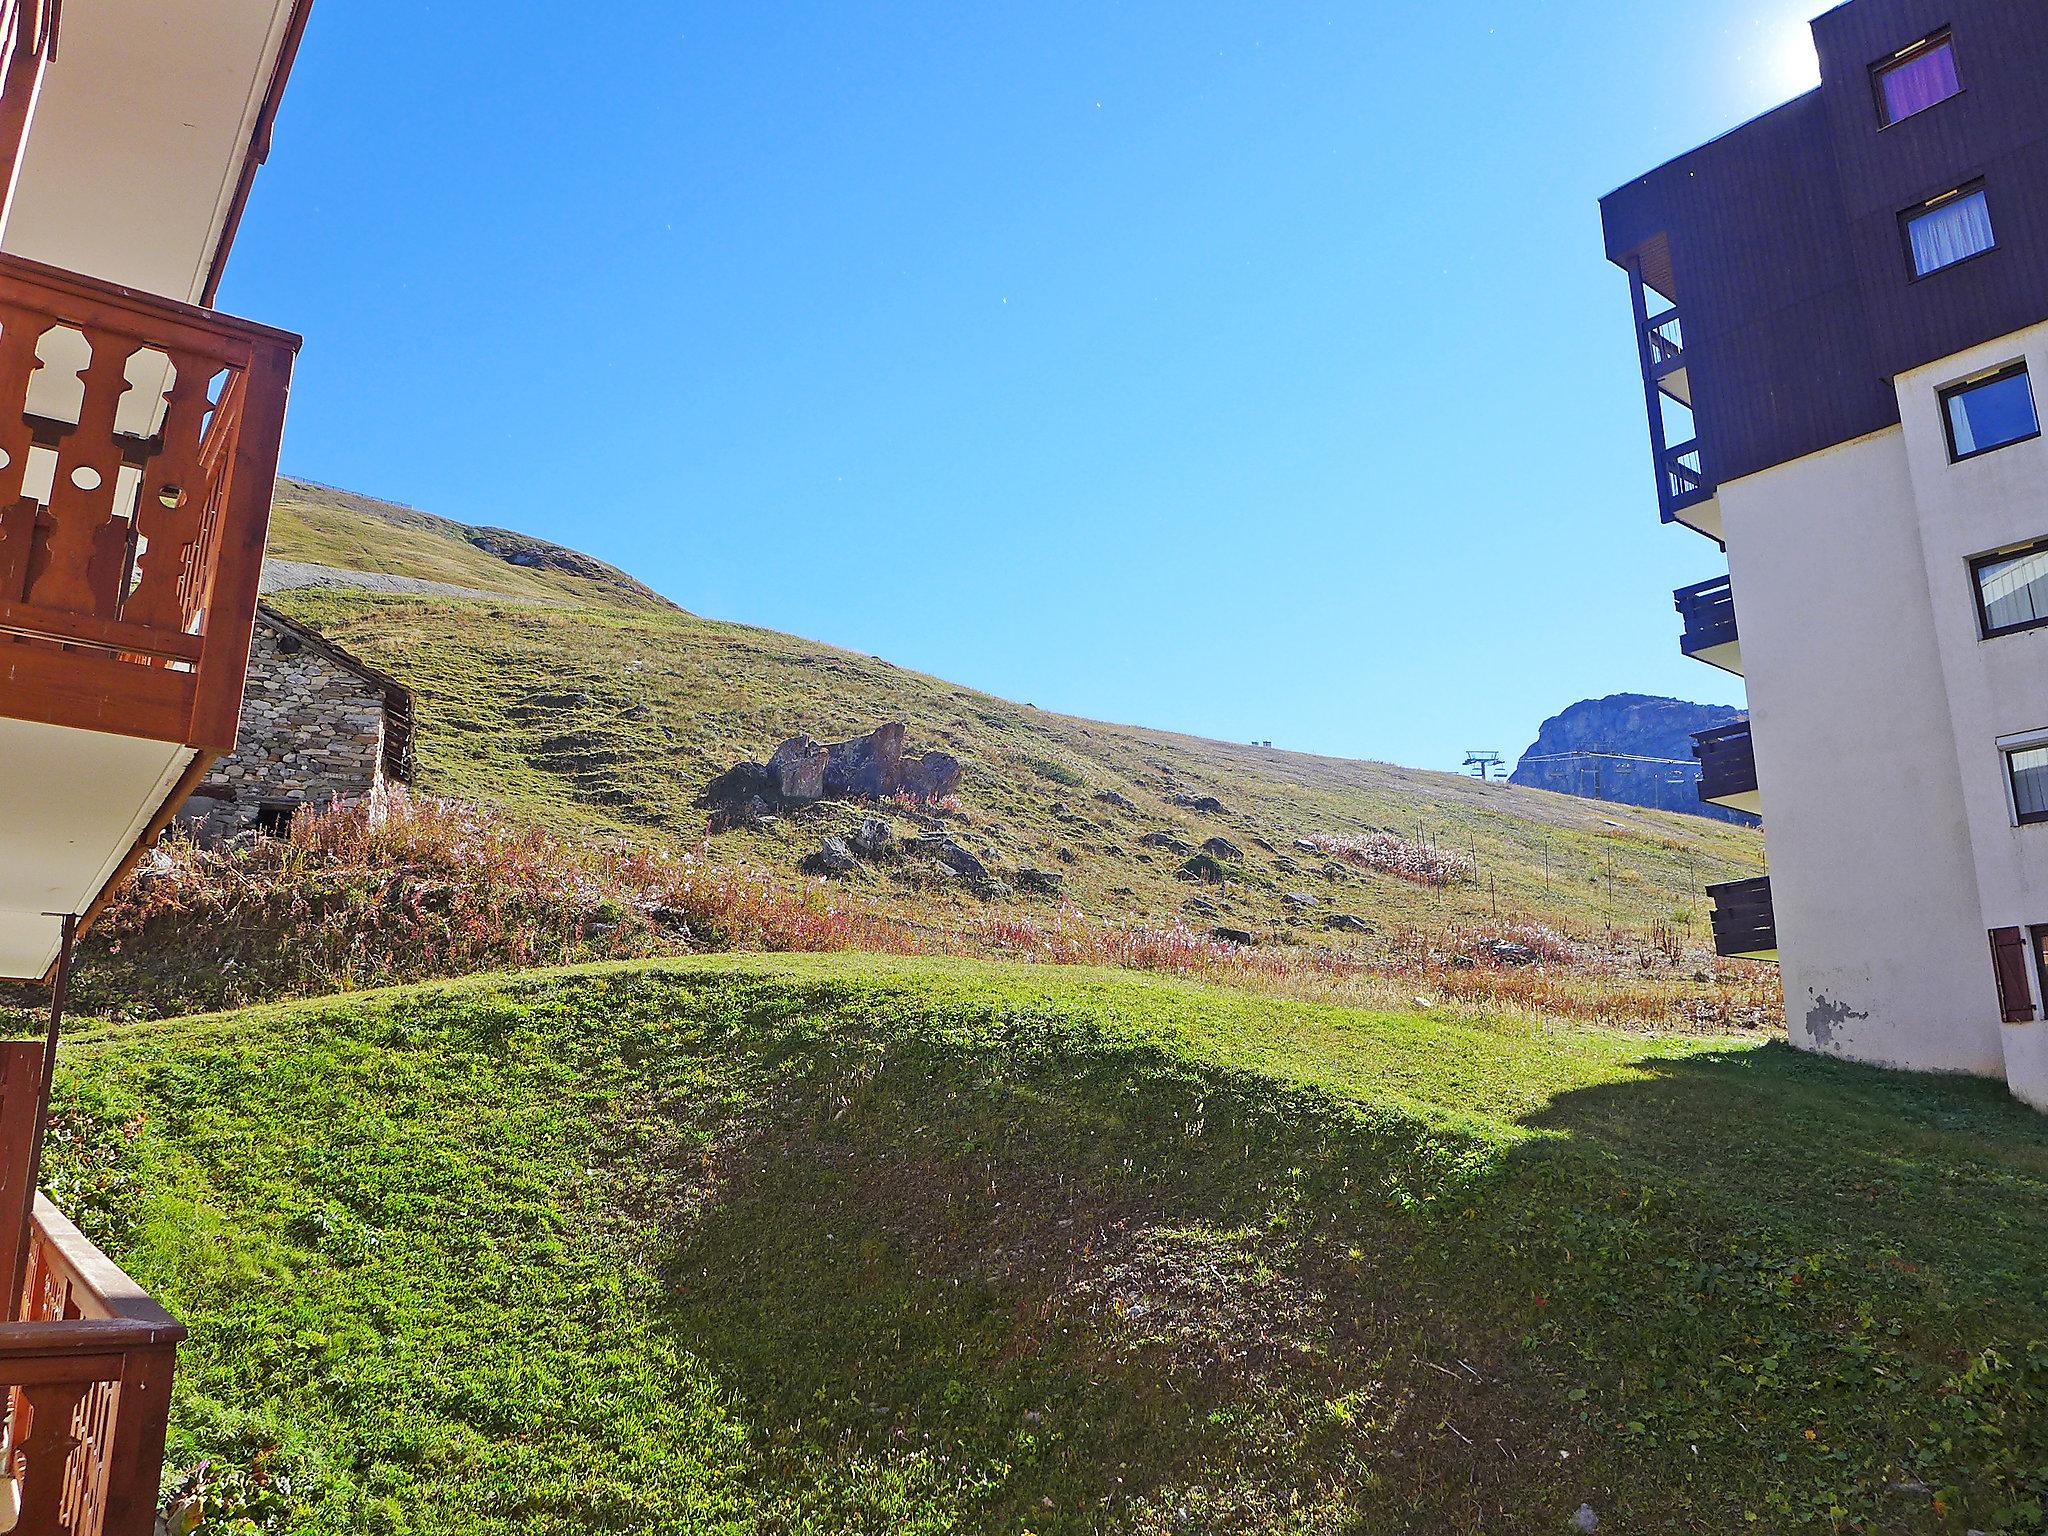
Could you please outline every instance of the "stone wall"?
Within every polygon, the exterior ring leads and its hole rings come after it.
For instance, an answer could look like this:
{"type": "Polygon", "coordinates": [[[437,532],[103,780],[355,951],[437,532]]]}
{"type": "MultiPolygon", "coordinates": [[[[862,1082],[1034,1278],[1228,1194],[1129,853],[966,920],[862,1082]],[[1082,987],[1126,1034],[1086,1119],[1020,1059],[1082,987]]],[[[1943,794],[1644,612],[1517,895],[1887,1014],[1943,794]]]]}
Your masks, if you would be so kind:
{"type": "Polygon", "coordinates": [[[254,631],[236,750],[213,767],[179,815],[180,821],[202,838],[222,837],[285,814],[285,807],[380,804],[385,792],[386,699],[382,687],[351,670],[320,646],[260,613],[254,631]]]}

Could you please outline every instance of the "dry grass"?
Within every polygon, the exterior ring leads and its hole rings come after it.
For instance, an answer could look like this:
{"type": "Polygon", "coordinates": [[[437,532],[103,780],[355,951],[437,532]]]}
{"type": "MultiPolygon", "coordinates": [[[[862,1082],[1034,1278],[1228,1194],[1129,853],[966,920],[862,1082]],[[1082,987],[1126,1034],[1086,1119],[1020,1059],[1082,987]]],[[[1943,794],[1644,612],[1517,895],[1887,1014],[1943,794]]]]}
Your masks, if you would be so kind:
{"type": "Polygon", "coordinates": [[[285,835],[208,848],[170,837],[122,889],[89,941],[77,984],[79,1005],[105,1014],[162,1014],[523,967],[712,950],[829,951],[1022,959],[1055,965],[1090,965],[1180,976],[1302,999],[1599,1022],[1626,1027],[1715,1031],[1768,1026],[1776,1011],[1776,974],[1765,967],[1722,962],[1663,931],[1574,935],[1534,921],[1460,921],[1375,935],[1353,948],[1313,929],[1240,945],[1186,924],[1104,919],[1068,906],[998,904],[970,908],[919,890],[856,890],[756,865],[711,862],[703,852],[571,838],[463,802],[402,799],[379,821],[358,810],[299,815],[285,835]],[[203,955],[192,952],[192,933],[209,936],[203,955]]]}

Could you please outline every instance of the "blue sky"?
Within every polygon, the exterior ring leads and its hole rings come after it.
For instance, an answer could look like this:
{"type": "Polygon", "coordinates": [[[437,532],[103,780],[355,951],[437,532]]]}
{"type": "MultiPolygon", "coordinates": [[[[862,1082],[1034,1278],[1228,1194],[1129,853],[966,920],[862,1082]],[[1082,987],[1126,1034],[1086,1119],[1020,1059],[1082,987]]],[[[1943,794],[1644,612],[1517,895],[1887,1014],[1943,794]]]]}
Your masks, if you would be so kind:
{"type": "Polygon", "coordinates": [[[813,636],[1051,709],[1311,750],[1454,768],[1468,746],[1520,751],[1542,718],[1576,698],[1626,689],[1737,703],[1738,681],[1679,657],[1669,590],[1722,569],[1708,541],[1658,524],[1623,278],[1601,259],[1597,196],[1812,83],[1806,2],[1384,4],[613,4],[555,13],[462,0],[319,4],[220,302],[306,334],[283,461],[289,473],[563,541],[629,568],[691,610],[813,636]]]}

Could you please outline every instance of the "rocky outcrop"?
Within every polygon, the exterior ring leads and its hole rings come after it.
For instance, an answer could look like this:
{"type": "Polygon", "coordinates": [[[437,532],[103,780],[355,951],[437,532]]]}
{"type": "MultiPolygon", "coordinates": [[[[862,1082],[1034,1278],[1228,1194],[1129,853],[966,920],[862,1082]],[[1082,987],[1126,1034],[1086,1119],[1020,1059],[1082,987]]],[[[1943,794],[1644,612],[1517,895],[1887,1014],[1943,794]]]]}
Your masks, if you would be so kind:
{"type": "Polygon", "coordinates": [[[1696,793],[1700,767],[1692,755],[1692,734],[1744,718],[1745,710],[1635,694],[1619,694],[1600,699],[1580,701],[1543,723],[1535,742],[1525,751],[1509,779],[1512,783],[1614,802],[1693,814],[1752,825],[1756,817],[1699,802],[1696,793]]]}
{"type": "Polygon", "coordinates": [[[796,735],[779,744],[766,763],[741,762],[711,781],[697,797],[697,805],[712,812],[713,831],[750,823],[778,810],[828,799],[886,800],[900,795],[925,805],[952,795],[960,785],[961,763],[944,751],[905,754],[906,725],[891,721],[862,736],[834,743],[822,743],[808,735],[796,735]]]}

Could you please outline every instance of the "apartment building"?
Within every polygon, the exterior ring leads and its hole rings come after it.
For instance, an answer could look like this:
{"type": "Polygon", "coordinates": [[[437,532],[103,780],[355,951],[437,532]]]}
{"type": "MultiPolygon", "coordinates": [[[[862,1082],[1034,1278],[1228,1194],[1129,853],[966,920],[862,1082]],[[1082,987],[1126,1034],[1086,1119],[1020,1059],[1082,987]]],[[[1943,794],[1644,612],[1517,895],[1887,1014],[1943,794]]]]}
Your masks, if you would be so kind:
{"type": "Polygon", "coordinates": [[[2037,0],[1850,0],[1812,21],[1822,80],[1818,88],[1623,186],[1601,201],[1607,255],[1629,274],[1661,516],[1726,551],[1726,569],[1675,593],[1686,653],[1744,677],[1750,720],[1701,736],[1702,798],[1762,813],[1769,875],[1712,888],[1717,948],[1780,963],[1792,1044],[1875,1064],[2000,1076],[2027,1102],[2048,1109],[2048,443],[2040,434],[2037,392],[2048,371],[2048,7],[2037,0]]]}
{"type": "Polygon", "coordinates": [[[46,1039],[0,1043],[0,1460],[0,1529],[42,1536],[150,1536],[155,1524],[179,1325],[38,1193],[37,1179],[67,963],[75,937],[218,755],[233,750],[296,336],[211,307],[307,16],[307,0],[0,0],[0,978],[50,981],[53,1001],[46,1039]]]}

